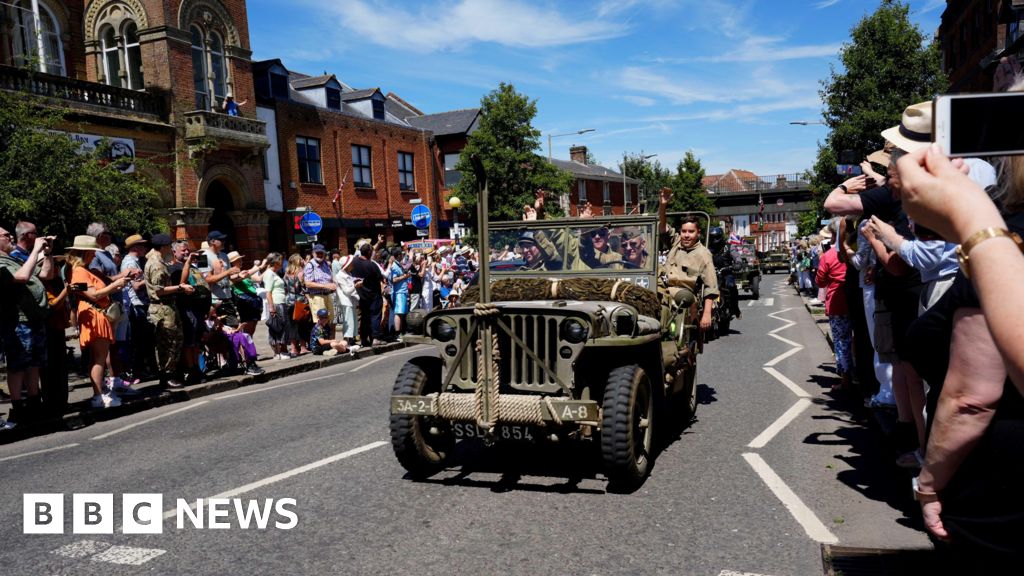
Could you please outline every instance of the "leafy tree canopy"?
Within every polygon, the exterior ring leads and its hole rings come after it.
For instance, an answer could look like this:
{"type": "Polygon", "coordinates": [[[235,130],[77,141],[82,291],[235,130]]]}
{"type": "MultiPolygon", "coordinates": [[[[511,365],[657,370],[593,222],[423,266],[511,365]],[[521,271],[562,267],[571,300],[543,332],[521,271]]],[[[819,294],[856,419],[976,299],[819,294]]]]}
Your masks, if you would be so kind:
{"type": "Polygon", "coordinates": [[[501,83],[499,87],[482,98],[480,123],[476,131],[471,134],[456,166],[463,176],[454,192],[462,202],[470,222],[475,222],[478,188],[478,183],[470,161],[472,155],[479,157],[487,174],[489,195],[489,217],[495,220],[516,220],[521,219],[524,205],[533,205],[536,190],[544,188],[550,200],[544,203],[547,216],[561,216],[560,203],[551,200],[569,192],[573,178],[571,174],[547,162],[546,158],[538,155],[541,133],[531,125],[537,111],[536,102],[517,92],[511,84],[501,83]]]}
{"type": "Polygon", "coordinates": [[[135,158],[136,172],[126,174],[119,169],[120,163],[108,161],[109,144],[87,153],[59,129],[66,129],[65,111],[45,106],[34,96],[0,91],[0,220],[12,226],[19,220],[33,221],[42,233],[58,236],[62,242],[69,243],[74,235],[83,234],[89,222],[104,221],[116,235],[125,236],[134,233],[150,233],[166,229],[166,224],[158,215],[159,191],[164,182],[149,178],[140,167],[146,162],[135,158]]]}
{"type": "Polygon", "coordinates": [[[670,170],[662,166],[657,159],[651,161],[642,151],[638,153],[624,153],[619,168],[626,176],[640,181],[640,198],[633,198],[636,203],[644,202],[647,213],[656,211],[658,204],[658,191],[664,187],[671,186],[672,176],[670,170]]]}
{"type": "Polygon", "coordinates": [[[702,211],[714,216],[716,209],[714,202],[708,195],[703,184],[703,179],[705,175],[705,171],[700,161],[689,149],[676,168],[676,172],[673,176],[671,186],[674,192],[673,197],[667,208],[668,212],[683,211],[702,211]]]}
{"type": "Polygon", "coordinates": [[[948,88],[948,80],[941,69],[941,57],[938,44],[933,40],[926,42],[926,36],[908,18],[909,6],[900,0],[883,0],[876,11],[866,16],[851,29],[851,41],[840,49],[841,69],[832,68],[829,78],[822,81],[820,94],[825,106],[823,117],[830,130],[825,143],[819,146],[818,155],[811,176],[813,216],[801,220],[800,235],[816,232],[824,197],[844,178],[835,173],[839,152],[850,150],[860,158],[883,147],[882,131],[899,123],[903,111],[908,105],[929,100],[948,88]]]}

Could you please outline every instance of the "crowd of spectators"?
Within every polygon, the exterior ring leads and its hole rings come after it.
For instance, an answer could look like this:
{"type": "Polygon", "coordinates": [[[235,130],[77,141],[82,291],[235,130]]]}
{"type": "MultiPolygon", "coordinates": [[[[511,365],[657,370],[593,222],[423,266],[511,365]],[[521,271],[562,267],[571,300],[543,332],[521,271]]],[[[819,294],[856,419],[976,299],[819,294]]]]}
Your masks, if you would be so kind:
{"type": "Polygon", "coordinates": [[[38,236],[35,223],[19,222],[10,230],[0,227],[0,332],[12,406],[6,419],[0,417],[0,430],[61,415],[68,402],[68,328],[73,328],[81,350],[80,363],[92,386],[91,407],[99,409],[120,406],[121,399],[135,395],[140,381],[157,379],[164,388],[175,389],[204,380],[241,373],[261,375],[254,338],[258,323],[265,322],[273,361],[287,360],[307,353],[333,355],[401,339],[409,312],[457,302],[460,292],[476,278],[476,253],[462,244],[412,251],[385,246],[384,239],[358,241],[355,255],[343,256],[336,250],[329,257],[324,245],[314,244],[307,255],[272,253],[244,268],[245,254],[227,250],[228,236],[214,229],[199,246],[158,233],[148,238],[134,233],[118,244],[105,223],[94,223],[56,254],[57,238],[38,236]]]}
{"type": "Polygon", "coordinates": [[[858,392],[869,407],[896,406],[895,464],[912,470],[912,492],[920,506],[925,527],[938,547],[962,573],[986,573],[996,567],[1019,566],[1024,548],[1024,499],[1016,484],[1024,465],[1024,324],[1018,298],[1024,289],[1024,245],[1018,236],[1024,227],[1024,158],[1016,156],[948,160],[931,141],[932,102],[908,105],[899,125],[881,133],[888,144],[862,164],[863,174],[847,180],[828,195],[824,207],[836,217],[827,231],[836,241],[821,243],[815,263],[812,245],[797,246],[793,255],[801,290],[825,289],[825,308],[830,320],[841,389],[858,392]],[[816,284],[807,285],[804,270],[816,270],[816,284]]]}

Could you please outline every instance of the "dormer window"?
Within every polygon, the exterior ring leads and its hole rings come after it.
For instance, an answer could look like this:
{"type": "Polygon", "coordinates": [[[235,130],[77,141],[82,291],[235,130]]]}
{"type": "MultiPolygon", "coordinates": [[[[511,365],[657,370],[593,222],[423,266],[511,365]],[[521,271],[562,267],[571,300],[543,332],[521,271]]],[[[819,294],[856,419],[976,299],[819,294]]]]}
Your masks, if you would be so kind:
{"type": "Polygon", "coordinates": [[[377,120],[385,120],[385,104],[383,100],[374,99],[372,102],[373,118],[377,120]]]}
{"type": "Polygon", "coordinates": [[[328,87],[326,89],[326,103],[328,109],[337,110],[341,110],[341,90],[336,88],[328,87]]]}

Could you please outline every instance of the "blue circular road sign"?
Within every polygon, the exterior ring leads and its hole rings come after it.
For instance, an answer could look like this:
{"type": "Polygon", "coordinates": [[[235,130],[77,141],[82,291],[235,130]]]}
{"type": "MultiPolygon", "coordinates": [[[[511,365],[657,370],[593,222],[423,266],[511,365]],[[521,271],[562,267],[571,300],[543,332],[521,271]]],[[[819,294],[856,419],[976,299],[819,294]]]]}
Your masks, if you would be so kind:
{"type": "Polygon", "coordinates": [[[412,209],[411,216],[411,221],[416,228],[423,229],[428,228],[431,222],[431,211],[426,205],[418,204],[412,209]]]}
{"type": "Polygon", "coordinates": [[[309,212],[302,216],[300,223],[300,227],[303,232],[308,235],[317,235],[323,229],[323,222],[321,217],[317,213],[309,212]]]}

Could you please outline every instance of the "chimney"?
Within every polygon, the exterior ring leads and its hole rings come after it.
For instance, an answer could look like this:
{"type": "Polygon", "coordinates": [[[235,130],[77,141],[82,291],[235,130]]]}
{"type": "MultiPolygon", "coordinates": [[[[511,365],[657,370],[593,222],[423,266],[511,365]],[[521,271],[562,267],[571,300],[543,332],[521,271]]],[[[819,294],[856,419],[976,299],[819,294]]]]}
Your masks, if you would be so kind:
{"type": "Polygon", "coordinates": [[[588,151],[586,146],[573,146],[569,149],[571,161],[586,165],[587,163],[587,153],[588,151]]]}

